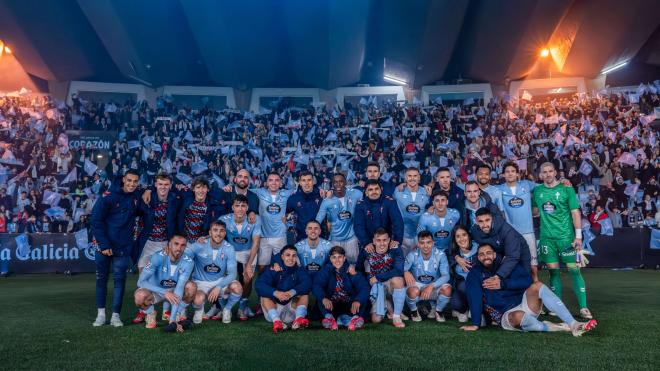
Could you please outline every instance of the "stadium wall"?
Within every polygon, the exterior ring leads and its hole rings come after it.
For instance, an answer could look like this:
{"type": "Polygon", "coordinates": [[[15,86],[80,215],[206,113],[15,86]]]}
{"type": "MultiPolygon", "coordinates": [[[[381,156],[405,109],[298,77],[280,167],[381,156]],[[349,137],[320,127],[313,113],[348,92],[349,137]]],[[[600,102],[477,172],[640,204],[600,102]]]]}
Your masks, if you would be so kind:
{"type": "Polygon", "coordinates": [[[318,104],[320,100],[320,89],[314,88],[254,88],[252,90],[250,102],[250,111],[254,112],[258,112],[260,107],[260,101],[262,97],[280,97],[303,98],[311,98],[313,104],[318,104]]]}
{"type": "Polygon", "coordinates": [[[344,87],[335,89],[334,94],[336,101],[342,108],[346,97],[366,97],[373,96],[377,97],[383,95],[396,95],[396,100],[401,101],[406,99],[404,88],[401,86],[373,86],[368,87],[344,87]]]}
{"type": "Polygon", "coordinates": [[[143,85],[135,84],[106,83],[77,81],[71,81],[69,87],[67,98],[67,104],[71,105],[72,103],[71,97],[74,93],[78,93],[82,91],[105,93],[114,93],[135,94],[138,101],[147,100],[151,106],[155,105],[155,100],[156,96],[155,91],[143,85]]]}
{"type": "Polygon", "coordinates": [[[226,107],[234,109],[236,108],[236,101],[233,88],[227,87],[194,86],[176,86],[168,85],[160,88],[156,89],[158,95],[185,96],[199,96],[222,97],[226,97],[226,107]]]}
{"type": "Polygon", "coordinates": [[[485,84],[472,84],[450,85],[437,85],[423,86],[421,89],[421,99],[424,104],[429,104],[430,96],[435,94],[470,93],[482,93],[483,95],[484,102],[489,102],[493,95],[491,84],[483,83],[485,84]]]}
{"type": "Polygon", "coordinates": [[[570,78],[559,78],[537,79],[531,79],[512,81],[509,87],[509,93],[511,97],[516,97],[521,95],[524,90],[537,89],[547,89],[569,87],[576,87],[578,93],[583,93],[587,92],[587,85],[585,79],[582,77],[572,77],[570,78]]]}

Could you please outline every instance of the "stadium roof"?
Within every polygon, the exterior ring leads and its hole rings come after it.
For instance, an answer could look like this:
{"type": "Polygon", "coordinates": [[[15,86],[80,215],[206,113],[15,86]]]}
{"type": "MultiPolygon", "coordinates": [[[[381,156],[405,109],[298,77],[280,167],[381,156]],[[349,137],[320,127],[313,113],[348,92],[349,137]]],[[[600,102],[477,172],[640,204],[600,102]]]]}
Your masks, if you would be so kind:
{"type": "Polygon", "coordinates": [[[660,1],[654,0],[369,0],[255,0],[231,1],[197,0],[4,0],[0,4],[0,40],[4,40],[28,73],[44,80],[82,80],[116,82],[146,82],[151,85],[215,85],[241,88],[262,87],[318,87],[326,89],[363,83],[382,85],[385,74],[407,81],[409,86],[418,87],[440,81],[451,83],[460,77],[478,82],[501,83],[530,76],[539,62],[539,49],[551,48],[556,71],[559,75],[597,77],[604,68],[628,60],[642,76],[660,77],[660,1]]]}

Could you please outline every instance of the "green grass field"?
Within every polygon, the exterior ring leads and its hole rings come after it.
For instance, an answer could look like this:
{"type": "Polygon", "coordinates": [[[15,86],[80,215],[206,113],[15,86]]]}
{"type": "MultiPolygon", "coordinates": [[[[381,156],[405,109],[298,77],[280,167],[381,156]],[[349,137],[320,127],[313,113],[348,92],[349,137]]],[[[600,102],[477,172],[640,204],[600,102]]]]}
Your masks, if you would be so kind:
{"type": "MultiPolygon", "coordinates": [[[[418,324],[410,322],[404,330],[395,329],[390,323],[378,325],[367,324],[364,330],[352,333],[323,331],[317,322],[308,330],[275,335],[263,318],[242,323],[237,320],[227,326],[217,322],[206,322],[183,334],[165,334],[162,329],[148,330],[141,325],[131,325],[130,320],[135,312],[131,302],[136,277],[131,274],[122,315],[126,326],[122,328],[93,328],[91,324],[96,313],[94,306],[94,275],[86,274],[70,277],[59,275],[24,275],[0,279],[0,368],[5,370],[24,369],[144,369],[336,369],[443,369],[486,370],[545,369],[600,370],[613,369],[660,370],[660,271],[614,271],[602,269],[585,270],[591,309],[600,323],[597,329],[581,338],[573,338],[569,333],[531,334],[506,332],[498,328],[489,328],[473,333],[461,332],[455,319],[440,325],[428,320],[418,324]]],[[[564,290],[568,307],[576,309],[570,285],[566,279],[564,290]]]]}

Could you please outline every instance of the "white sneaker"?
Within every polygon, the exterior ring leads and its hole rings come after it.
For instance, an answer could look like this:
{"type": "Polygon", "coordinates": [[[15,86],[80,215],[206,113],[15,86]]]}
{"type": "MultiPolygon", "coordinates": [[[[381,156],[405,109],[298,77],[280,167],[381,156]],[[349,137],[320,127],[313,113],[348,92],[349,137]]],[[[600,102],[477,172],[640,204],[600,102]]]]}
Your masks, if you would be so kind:
{"type": "Polygon", "coordinates": [[[121,320],[119,316],[114,315],[111,317],[110,324],[111,326],[116,327],[121,327],[123,326],[123,322],[121,320]]]}
{"type": "Polygon", "coordinates": [[[195,310],[193,317],[193,320],[192,320],[194,324],[198,324],[202,323],[203,318],[204,314],[203,308],[201,309],[195,310]]]}
{"type": "Polygon", "coordinates": [[[403,321],[408,321],[409,319],[409,317],[402,313],[401,312],[400,316],[403,321]]]}
{"type": "Polygon", "coordinates": [[[435,318],[436,322],[444,322],[446,321],[444,315],[441,313],[436,313],[436,314],[435,318]]]}
{"type": "Polygon", "coordinates": [[[102,326],[106,324],[106,319],[105,315],[97,315],[96,319],[95,320],[92,325],[95,327],[97,327],[102,326]]]}
{"type": "Polygon", "coordinates": [[[454,318],[458,318],[459,312],[455,310],[452,310],[451,312],[451,316],[454,318]]]}
{"type": "Polygon", "coordinates": [[[231,319],[232,315],[231,309],[227,308],[224,308],[222,312],[222,321],[224,324],[228,324],[231,323],[231,319]]]}
{"type": "Polygon", "coordinates": [[[435,307],[432,307],[428,315],[427,314],[427,318],[431,319],[435,319],[436,317],[436,311],[435,307]]]}
{"type": "Polygon", "coordinates": [[[463,313],[457,312],[457,318],[460,323],[466,323],[468,320],[468,315],[465,313],[463,313]]]}

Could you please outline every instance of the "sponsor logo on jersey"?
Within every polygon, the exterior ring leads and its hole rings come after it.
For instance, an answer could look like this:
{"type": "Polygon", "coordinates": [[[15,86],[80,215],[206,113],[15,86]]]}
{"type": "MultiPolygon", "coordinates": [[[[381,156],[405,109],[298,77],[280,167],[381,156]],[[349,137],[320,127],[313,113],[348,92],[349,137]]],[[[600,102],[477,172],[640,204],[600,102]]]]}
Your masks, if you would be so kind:
{"type": "MultiPolygon", "coordinates": [[[[339,211],[338,218],[340,220],[347,220],[351,218],[352,216],[350,212],[345,210],[340,212],[339,211]]],[[[369,214],[369,212],[366,213],[369,214]]]]}
{"type": "Polygon", "coordinates": [[[213,263],[205,266],[204,267],[204,271],[208,273],[215,274],[219,273],[220,269],[220,267],[213,263]]]}
{"type": "Polygon", "coordinates": [[[160,286],[162,287],[171,288],[176,286],[178,282],[172,279],[166,279],[160,281],[160,286]]]}
{"type": "Polygon", "coordinates": [[[415,204],[408,204],[410,205],[406,206],[406,210],[407,212],[412,214],[416,214],[420,213],[421,209],[419,205],[415,204]]]}
{"type": "Polygon", "coordinates": [[[449,236],[449,232],[445,230],[438,230],[440,231],[436,231],[434,235],[437,238],[447,238],[449,236]]]}
{"type": "Polygon", "coordinates": [[[266,209],[269,214],[271,214],[275,215],[280,213],[281,212],[281,208],[278,204],[274,203],[272,203],[268,205],[266,209]]]}
{"type": "Polygon", "coordinates": [[[307,267],[306,267],[308,271],[314,271],[312,272],[319,271],[321,267],[319,264],[318,264],[314,262],[313,262],[309,264],[308,263],[307,267]]]}
{"type": "Polygon", "coordinates": [[[552,203],[550,201],[546,201],[542,206],[544,212],[549,214],[553,214],[555,212],[556,208],[556,206],[552,203]]]}
{"type": "Polygon", "coordinates": [[[514,197],[510,199],[508,203],[510,207],[515,208],[519,208],[523,206],[524,205],[524,201],[522,198],[514,197]]]}
{"type": "Polygon", "coordinates": [[[233,237],[232,241],[238,244],[244,244],[248,242],[248,239],[244,237],[239,236],[233,237]]]}
{"type": "Polygon", "coordinates": [[[421,275],[417,278],[420,283],[427,284],[433,281],[435,277],[431,275],[428,275],[424,274],[426,275],[421,275]]]}

